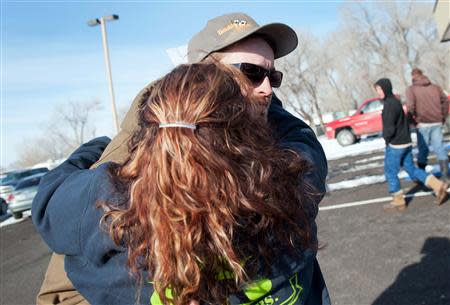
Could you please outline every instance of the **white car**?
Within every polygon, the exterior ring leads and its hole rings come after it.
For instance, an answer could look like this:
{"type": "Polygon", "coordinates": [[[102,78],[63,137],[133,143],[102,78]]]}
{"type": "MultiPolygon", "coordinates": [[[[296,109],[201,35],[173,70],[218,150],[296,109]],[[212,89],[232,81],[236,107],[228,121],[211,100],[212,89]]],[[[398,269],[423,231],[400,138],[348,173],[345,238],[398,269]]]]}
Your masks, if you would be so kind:
{"type": "Polygon", "coordinates": [[[21,179],[14,188],[12,192],[9,196],[7,201],[9,209],[15,219],[19,219],[22,218],[22,213],[23,211],[31,209],[33,199],[37,192],[41,177],[46,173],[39,173],[34,175],[21,179]]]}
{"type": "Polygon", "coordinates": [[[8,208],[8,204],[9,198],[13,191],[15,186],[24,178],[28,177],[35,174],[48,172],[48,168],[42,167],[40,168],[32,168],[16,170],[0,173],[0,215],[6,214],[8,208]]]}

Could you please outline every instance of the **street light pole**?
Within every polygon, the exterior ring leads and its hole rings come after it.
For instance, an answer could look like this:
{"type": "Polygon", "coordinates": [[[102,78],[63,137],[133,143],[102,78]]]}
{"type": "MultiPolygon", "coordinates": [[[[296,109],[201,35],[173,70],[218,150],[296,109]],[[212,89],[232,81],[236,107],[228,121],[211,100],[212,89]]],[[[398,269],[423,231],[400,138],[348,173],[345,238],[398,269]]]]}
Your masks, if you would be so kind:
{"type": "Polygon", "coordinates": [[[109,85],[109,92],[111,97],[111,101],[113,116],[116,132],[117,134],[119,131],[119,125],[117,113],[116,108],[115,98],[112,80],[111,64],[110,61],[107,39],[106,25],[106,21],[112,21],[120,19],[118,15],[111,15],[109,16],[105,16],[95,19],[89,20],[88,23],[89,26],[93,26],[100,25],[102,34],[102,40],[104,55],[108,81],[109,85]]]}

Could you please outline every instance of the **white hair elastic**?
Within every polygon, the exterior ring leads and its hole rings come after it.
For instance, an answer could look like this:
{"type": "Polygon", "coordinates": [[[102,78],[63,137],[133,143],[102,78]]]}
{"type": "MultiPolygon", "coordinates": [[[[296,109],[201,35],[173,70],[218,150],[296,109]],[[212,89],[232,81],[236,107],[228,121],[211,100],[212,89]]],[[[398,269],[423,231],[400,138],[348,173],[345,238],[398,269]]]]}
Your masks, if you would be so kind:
{"type": "Polygon", "coordinates": [[[194,124],[190,124],[182,122],[176,122],[174,123],[161,123],[159,124],[159,128],[170,128],[175,127],[186,128],[194,130],[198,127],[194,124]]]}

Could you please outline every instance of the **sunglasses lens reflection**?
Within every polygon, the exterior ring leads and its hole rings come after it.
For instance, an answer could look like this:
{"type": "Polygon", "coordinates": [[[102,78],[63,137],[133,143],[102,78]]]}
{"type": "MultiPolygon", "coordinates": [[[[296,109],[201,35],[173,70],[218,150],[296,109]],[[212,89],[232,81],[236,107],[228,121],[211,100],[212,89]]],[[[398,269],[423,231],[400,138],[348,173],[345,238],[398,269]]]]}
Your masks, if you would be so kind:
{"type": "Polygon", "coordinates": [[[256,65],[247,63],[240,63],[239,67],[241,71],[249,80],[255,84],[259,84],[262,83],[265,77],[268,76],[270,82],[272,87],[276,88],[280,87],[283,75],[282,72],[274,70],[268,70],[256,65]]]}
{"type": "Polygon", "coordinates": [[[283,75],[283,73],[279,71],[272,71],[272,72],[269,77],[270,82],[272,86],[272,87],[277,88],[281,86],[283,75]]]}

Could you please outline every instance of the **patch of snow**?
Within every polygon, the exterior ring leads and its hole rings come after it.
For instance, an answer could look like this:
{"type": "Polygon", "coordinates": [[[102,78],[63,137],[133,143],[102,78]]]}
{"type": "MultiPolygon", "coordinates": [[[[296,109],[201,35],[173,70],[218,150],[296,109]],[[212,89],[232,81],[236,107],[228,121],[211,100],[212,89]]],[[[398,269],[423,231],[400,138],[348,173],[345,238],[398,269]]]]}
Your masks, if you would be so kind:
{"type": "Polygon", "coordinates": [[[0,223],[0,228],[13,224],[21,222],[25,220],[30,217],[31,217],[31,210],[28,210],[23,212],[23,217],[20,219],[16,219],[12,217],[10,217],[6,220],[0,223]]]}
{"type": "Polygon", "coordinates": [[[328,160],[334,160],[346,157],[353,156],[370,153],[380,150],[384,150],[385,146],[385,142],[383,138],[367,139],[358,143],[351,145],[343,147],[334,139],[331,140],[326,138],[325,136],[321,136],[318,138],[325,152],[326,156],[328,160]]]}
{"type": "Polygon", "coordinates": [[[372,184],[385,182],[385,176],[383,175],[376,175],[372,176],[366,176],[360,177],[353,179],[348,180],[335,183],[327,184],[327,191],[334,191],[343,189],[347,189],[357,187],[363,185],[368,185],[372,184]]]}
{"type": "Polygon", "coordinates": [[[349,169],[342,171],[342,173],[347,173],[360,171],[364,170],[377,168],[384,167],[384,162],[373,162],[375,163],[371,163],[363,165],[356,165],[352,167],[349,169]]]}
{"type": "MultiPolygon", "coordinates": [[[[343,189],[347,189],[357,187],[363,185],[370,185],[376,183],[382,183],[386,181],[385,176],[383,175],[373,175],[371,176],[363,176],[348,180],[334,183],[327,184],[327,191],[334,191],[343,189]]],[[[439,176],[439,166],[437,165],[431,166],[433,165],[427,165],[425,171],[430,174],[438,174],[435,176],[439,176]]],[[[403,170],[401,170],[398,175],[399,180],[411,181],[411,179],[407,173],[403,170]]]]}
{"type": "Polygon", "coordinates": [[[369,158],[358,160],[353,163],[357,164],[366,163],[373,161],[384,160],[384,153],[383,155],[377,156],[376,156],[369,158]]]}

